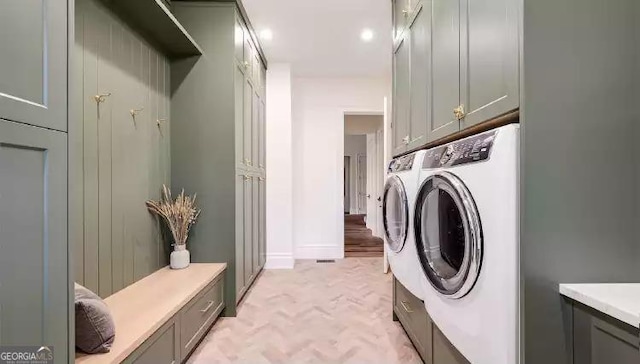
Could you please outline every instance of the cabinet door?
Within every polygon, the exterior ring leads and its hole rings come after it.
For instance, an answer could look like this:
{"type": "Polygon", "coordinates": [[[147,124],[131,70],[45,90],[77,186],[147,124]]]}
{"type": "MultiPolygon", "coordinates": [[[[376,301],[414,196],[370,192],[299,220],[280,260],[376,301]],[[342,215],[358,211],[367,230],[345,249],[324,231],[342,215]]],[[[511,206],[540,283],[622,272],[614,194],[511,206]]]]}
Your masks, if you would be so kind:
{"type": "Polygon", "coordinates": [[[431,108],[432,114],[429,122],[428,141],[436,140],[459,131],[459,121],[454,114],[454,109],[460,105],[460,7],[459,1],[441,0],[432,0],[432,6],[431,65],[431,108]]]}
{"type": "Polygon", "coordinates": [[[244,178],[244,234],[244,276],[245,284],[248,284],[253,276],[254,272],[253,267],[253,192],[252,177],[245,175],[244,178]]]}
{"type": "Polygon", "coordinates": [[[236,63],[234,70],[234,98],[235,136],[235,146],[236,164],[237,168],[242,168],[246,167],[244,158],[245,152],[245,132],[244,123],[245,125],[244,114],[245,109],[244,104],[245,95],[244,97],[245,80],[241,63],[236,63]]]}
{"type": "Polygon", "coordinates": [[[55,363],[67,363],[68,294],[69,290],[67,227],[67,137],[65,133],[37,128],[16,123],[0,121],[0,197],[0,224],[2,252],[0,258],[0,345],[39,345],[55,347],[55,363]]]}
{"type": "Polygon", "coordinates": [[[252,190],[253,198],[252,202],[253,224],[252,230],[253,236],[252,240],[253,252],[253,260],[254,274],[258,273],[260,269],[260,256],[261,252],[260,245],[260,227],[261,223],[260,204],[260,184],[259,177],[254,177],[252,180],[252,190]]]}
{"type": "Polygon", "coordinates": [[[244,83],[243,120],[244,120],[243,127],[244,140],[243,143],[243,160],[245,167],[251,167],[252,163],[253,130],[253,106],[254,88],[252,83],[245,73],[244,83]]]}
{"type": "Polygon", "coordinates": [[[433,364],[470,364],[458,350],[453,346],[439,329],[433,324],[433,364]]]}
{"type": "Polygon", "coordinates": [[[242,19],[238,16],[235,21],[234,30],[234,52],[237,63],[238,61],[241,65],[244,61],[244,25],[242,19]]]}
{"type": "Polygon", "coordinates": [[[252,148],[251,165],[254,169],[259,167],[260,153],[260,103],[261,105],[260,99],[259,92],[258,88],[254,86],[254,89],[252,103],[252,130],[253,128],[252,137],[252,148]]]}
{"type": "Polygon", "coordinates": [[[264,97],[260,100],[259,111],[259,167],[263,173],[265,172],[266,166],[266,107],[264,97]]]}
{"type": "Polygon", "coordinates": [[[260,216],[260,267],[264,267],[266,260],[266,180],[263,176],[260,179],[260,208],[259,206],[260,216]]]}
{"type": "Polygon", "coordinates": [[[0,3],[0,43],[2,47],[0,54],[0,118],[58,130],[67,131],[67,0],[35,1],[6,0],[0,3]]]}
{"type": "Polygon", "coordinates": [[[401,154],[406,151],[409,139],[410,103],[411,80],[410,77],[410,52],[409,35],[405,34],[398,47],[394,55],[393,70],[393,121],[393,155],[401,154]]]}
{"type": "Polygon", "coordinates": [[[579,304],[574,304],[573,310],[574,352],[573,364],[607,364],[611,363],[622,364],[635,364],[640,363],[640,334],[638,329],[579,304]]]}
{"type": "Polygon", "coordinates": [[[236,225],[235,236],[236,240],[235,249],[236,255],[235,263],[236,285],[236,298],[240,297],[241,293],[247,282],[245,280],[245,264],[244,260],[245,252],[245,201],[245,180],[244,171],[239,170],[236,176],[236,206],[235,217],[236,225]]]}
{"type": "Polygon", "coordinates": [[[411,150],[426,144],[430,113],[430,83],[429,75],[430,69],[431,31],[431,0],[425,0],[416,10],[417,14],[410,28],[410,65],[411,75],[410,112],[410,140],[407,148],[411,150]]]}
{"type": "Polygon", "coordinates": [[[517,2],[510,0],[463,0],[462,12],[461,53],[461,101],[465,108],[466,115],[461,121],[461,129],[477,124],[518,108],[519,102],[518,55],[518,25],[517,2]]]}

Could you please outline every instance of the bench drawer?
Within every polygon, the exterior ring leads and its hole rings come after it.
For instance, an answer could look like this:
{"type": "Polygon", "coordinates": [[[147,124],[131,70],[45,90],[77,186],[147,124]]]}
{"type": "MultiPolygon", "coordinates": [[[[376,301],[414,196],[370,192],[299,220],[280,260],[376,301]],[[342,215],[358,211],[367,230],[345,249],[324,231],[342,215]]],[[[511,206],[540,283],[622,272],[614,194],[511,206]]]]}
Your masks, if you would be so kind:
{"type": "Polygon", "coordinates": [[[178,321],[172,319],[157,331],[123,362],[126,364],[178,364],[181,360],[180,356],[179,337],[179,326],[178,321]]]}
{"type": "Polygon", "coordinates": [[[432,335],[430,319],[425,308],[424,302],[416,297],[401,284],[398,280],[394,278],[394,311],[398,317],[401,323],[420,355],[425,363],[431,364],[432,340],[432,335]]]}
{"type": "Polygon", "coordinates": [[[223,307],[223,280],[219,279],[213,282],[198,295],[187,304],[181,312],[181,338],[182,358],[184,359],[192,351],[220,313],[223,307]]]}

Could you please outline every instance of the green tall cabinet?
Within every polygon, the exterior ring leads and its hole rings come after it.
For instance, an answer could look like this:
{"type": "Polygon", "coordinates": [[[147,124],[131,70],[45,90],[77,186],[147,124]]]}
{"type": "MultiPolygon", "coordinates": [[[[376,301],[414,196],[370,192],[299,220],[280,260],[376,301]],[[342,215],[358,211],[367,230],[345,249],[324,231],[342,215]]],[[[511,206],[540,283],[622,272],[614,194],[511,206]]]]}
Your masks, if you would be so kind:
{"type": "Polygon", "coordinates": [[[0,3],[0,131],[0,345],[17,345],[52,346],[55,356],[55,363],[67,363],[69,356],[69,283],[67,229],[67,31],[67,0],[33,1],[7,0],[0,3]]]}
{"type": "Polygon", "coordinates": [[[172,6],[175,15],[203,49],[203,56],[173,62],[171,71],[172,99],[171,118],[172,182],[173,188],[183,188],[190,193],[197,193],[202,213],[190,239],[189,246],[193,262],[225,262],[229,264],[225,285],[226,315],[234,317],[237,305],[264,266],[266,258],[265,211],[266,174],[265,147],[266,61],[240,2],[206,1],[193,2],[173,1],[172,6]]]}

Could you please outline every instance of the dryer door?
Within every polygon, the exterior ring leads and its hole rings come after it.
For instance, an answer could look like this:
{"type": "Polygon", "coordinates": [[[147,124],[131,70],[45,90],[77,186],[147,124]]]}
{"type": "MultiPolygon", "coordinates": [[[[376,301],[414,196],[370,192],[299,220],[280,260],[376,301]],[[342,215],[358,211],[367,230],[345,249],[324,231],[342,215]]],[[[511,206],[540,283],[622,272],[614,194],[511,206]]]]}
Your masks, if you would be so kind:
{"type": "Polygon", "coordinates": [[[383,220],[387,247],[393,252],[397,252],[401,251],[405,243],[407,237],[409,218],[409,214],[406,190],[402,181],[398,176],[390,176],[386,183],[383,196],[383,220]]]}
{"type": "Polygon", "coordinates": [[[456,299],[465,296],[473,287],[479,274],[482,260],[483,240],[480,218],[474,201],[469,191],[461,180],[450,172],[438,172],[425,180],[419,190],[415,208],[415,219],[414,224],[416,244],[419,258],[423,269],[431,285],[441,294],[449,298],[456,299]]]}

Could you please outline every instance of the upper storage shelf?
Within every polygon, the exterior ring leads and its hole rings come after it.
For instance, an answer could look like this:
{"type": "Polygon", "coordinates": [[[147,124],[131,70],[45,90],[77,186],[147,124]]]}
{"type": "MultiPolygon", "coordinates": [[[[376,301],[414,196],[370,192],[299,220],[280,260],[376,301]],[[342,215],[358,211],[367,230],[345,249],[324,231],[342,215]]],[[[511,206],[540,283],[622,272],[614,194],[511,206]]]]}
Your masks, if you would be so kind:
{"type": "Polygon", "coordinates": [[[166,53],[169,58],[175,59],[202,55],[202,50],[200,47],[179,22],[161,0],[104,0],[109,7],[126,21],[162,51],[166,53]]]}

